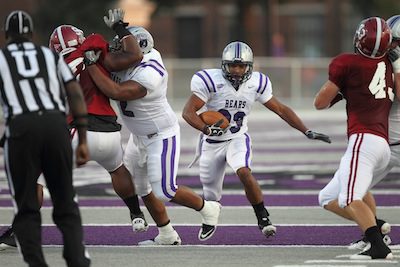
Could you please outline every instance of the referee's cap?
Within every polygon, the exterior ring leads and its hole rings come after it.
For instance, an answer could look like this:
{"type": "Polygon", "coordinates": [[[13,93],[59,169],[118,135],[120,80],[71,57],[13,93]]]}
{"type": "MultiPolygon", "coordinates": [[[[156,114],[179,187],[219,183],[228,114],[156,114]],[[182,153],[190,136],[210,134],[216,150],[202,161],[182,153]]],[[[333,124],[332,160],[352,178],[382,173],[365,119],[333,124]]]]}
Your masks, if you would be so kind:
{"type": "Polygon", "coordinates": [[[33,22],[31,17],[27,12],[20,10],[15,10],[10,13],[7,17],[5,23],[4,30],[5,28],[6,35],[15,34],[20,35],[27,34],[31,34],[33,31],[33,22]]]}

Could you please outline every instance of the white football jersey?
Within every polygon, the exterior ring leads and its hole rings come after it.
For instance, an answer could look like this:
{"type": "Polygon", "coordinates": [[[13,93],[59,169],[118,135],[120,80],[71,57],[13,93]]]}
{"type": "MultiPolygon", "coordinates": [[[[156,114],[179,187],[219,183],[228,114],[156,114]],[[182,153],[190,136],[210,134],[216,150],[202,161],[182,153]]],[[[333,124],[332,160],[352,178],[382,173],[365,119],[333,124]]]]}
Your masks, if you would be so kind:
{"type": "Polygon", "coordinates": [[[399,100],[395,99],[392,105],[389,116],[389,143],[391,144],[400,142],[400,105],[399,100]]]}
{"type": "Polygon", "coordinates": [[[215,140],[229,140],[248,131],[247,121],[253,105],[256,101],[264,104],[272,98],[272,86],[271,82],[267,76],[259,72],[253,72],[249,80],[241,84],[237,92],[229,81],[223,77],[223,73],[221,69],[204,69],[194,74],[191,81],[191,91],[198,97],[206,103],[205,105],[208,110],[218,111],[224,114],[230,122],[229,128],[226,133],[218,137],[216,136],[210,137],[215,140]]]}
{"type": "Polygon", "coordinates": [[[132,68],[120,72],[114,73],[114,80],[118,82],[123,82],[128,80],[132,80],[138,82],[147,89],[147,93],[145,97],[136,100],[126,101],[119,101],[120,114],[126,127],[134,134],[138,136],[145,136],[155,134],[178,125],[177,117],[168,102],[166,97],[167,91],[168,75],[160,54],[157,50],[153,49],[150,53],[145,54],[141,63],[136,68],[132,68]]]}

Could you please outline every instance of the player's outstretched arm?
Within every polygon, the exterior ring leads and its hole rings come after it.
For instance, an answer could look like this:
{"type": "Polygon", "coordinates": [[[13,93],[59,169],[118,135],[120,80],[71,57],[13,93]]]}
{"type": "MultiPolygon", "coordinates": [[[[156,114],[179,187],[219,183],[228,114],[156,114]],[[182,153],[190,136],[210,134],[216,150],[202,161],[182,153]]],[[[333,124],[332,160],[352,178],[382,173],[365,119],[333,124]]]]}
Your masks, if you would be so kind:
{"type": "Polygon", "coordinates": [[[305,126],[303,122],[291,108],[281,103],[276,97],[273,97],[263,105],[278,115],[292,127],[298,130],[304,134],[310,139],[320,140],[329,143],[331,143],[329,136],[323,134],[317,133],[309,129],[305,126]]]}
{"type": "Polygon", "coordinates": [[[100,70],[96,65],[96,63],[100,56],[100,52],[90,51],[86,51],[84,54],[84,62],[87,69],[92,79],[98,88],[107,96],[112,99],[122,101],[126,101],[138,99],[144,97],[147,93],[147,89],[140,84],[136,82],[131,80],[120,83],[121,84],[116,83],[103,73],[100,70]]]}
{"type": "Polygon", "coordinates": [[[108,12],[108,16],[104,16],[104,21],[106,25],[110,28],[115,31],[121,43],[121,50],[107,54],[104,59],[104,66],[110,71],[119,71],[127,69],[133,67],[137,66],[141,61],[143,57],[143,54],[140,48],[136,39],[125,27],[129,24],[124,21],[124,11],[121,9],[110,9],[108,12]]]}

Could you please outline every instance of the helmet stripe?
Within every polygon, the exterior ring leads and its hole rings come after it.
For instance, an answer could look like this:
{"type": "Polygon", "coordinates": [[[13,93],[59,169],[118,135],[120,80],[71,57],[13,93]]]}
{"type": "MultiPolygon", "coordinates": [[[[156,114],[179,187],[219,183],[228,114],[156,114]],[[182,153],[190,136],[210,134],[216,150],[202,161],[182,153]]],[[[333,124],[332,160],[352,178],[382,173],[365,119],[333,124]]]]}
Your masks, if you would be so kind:
{"type": "Polygon", "coordinates": [[[62,27],[63,26],[57,28],[57,34],[60,44],[62,48],[63,51],[66,47],[65,41],[64,41],[62,33],[62,27]]]}
{"type": "Polygon", "coordinates": [[[381,20],[377,17],[375,18],[377,25],[376,35],[375,46],[371,56],[374,58],[379,50],[382,34],[382,27],[381,20]]]}
{"type": "Polygon", "coordinates": [[[23,19],[22,12],[20,11],[18,11],[18,19],[19,33],[23,33],[23,19]]]}
{"type": "Polygon", "coordinates": [[[239,58],[240,56],[240,43],[238,42],[236,43],[235,58],[239,58]]]}

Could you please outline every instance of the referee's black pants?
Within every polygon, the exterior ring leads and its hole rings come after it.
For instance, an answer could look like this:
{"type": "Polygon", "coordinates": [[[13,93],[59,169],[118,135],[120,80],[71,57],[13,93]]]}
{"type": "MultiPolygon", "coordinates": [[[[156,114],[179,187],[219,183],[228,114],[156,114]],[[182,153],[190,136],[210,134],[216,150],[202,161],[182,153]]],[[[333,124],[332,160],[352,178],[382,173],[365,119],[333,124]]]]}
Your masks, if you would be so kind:
{"type": "Polygon", "coordinates": [[[63,255],[69,267],[90,266],[90,259],[85,254],[85,248],[83,244],[83,229],[79,210],[75,199],[76,195],[72,183],[72,151],[69,133],[64,114],[57,112],[36,112],[17,116],[10,120],[6,128],[5,161],[7,176],[11,192],[15,200],[14,204],[16,211],[13,223],[13,228],[24,259],[31,266],[47,266],[41,246],[41,223],[40,208],[38,202],[36,187],[38,177],[42,171],[53,202],[53,220],[62,233],[64,244],[63,255]]]}

